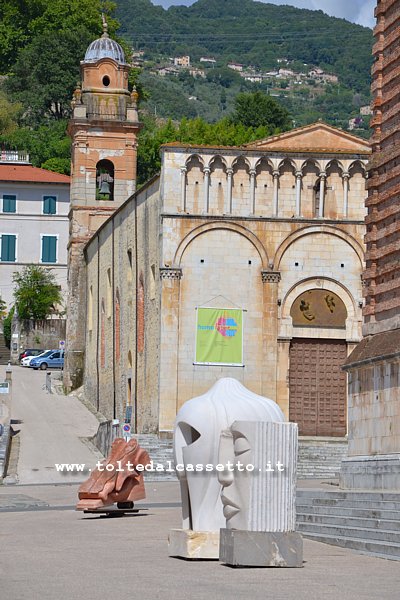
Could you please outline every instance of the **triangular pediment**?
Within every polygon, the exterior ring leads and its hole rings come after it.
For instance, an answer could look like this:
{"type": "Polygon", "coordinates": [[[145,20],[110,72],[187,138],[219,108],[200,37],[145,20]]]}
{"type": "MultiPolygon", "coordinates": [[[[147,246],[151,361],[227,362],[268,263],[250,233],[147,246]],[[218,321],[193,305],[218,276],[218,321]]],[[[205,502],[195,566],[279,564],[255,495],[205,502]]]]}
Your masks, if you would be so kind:
{"type": "Polygon", "coordinates": [[[246,144],[246,148],[251,148],[268,151],[336,153],[368,154],[372,151],[368,141],[337,128],[321,122],[317,122],[282,134],[246,144]]]}

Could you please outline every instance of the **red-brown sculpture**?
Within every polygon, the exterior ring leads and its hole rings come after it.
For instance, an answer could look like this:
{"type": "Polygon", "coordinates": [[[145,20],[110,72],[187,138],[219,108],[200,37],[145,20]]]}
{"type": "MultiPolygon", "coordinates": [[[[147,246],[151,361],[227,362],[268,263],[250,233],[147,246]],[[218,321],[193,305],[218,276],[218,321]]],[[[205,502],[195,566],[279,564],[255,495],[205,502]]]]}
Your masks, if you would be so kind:
{"type": "Polygon", "coordinates": [[[143,473],[135,470],[136,466],[140,465],[144,467],[150,463],[150,458],[147,452],[141,448],[136,440],[132,439],[128,442],[121,438],[116,438],[112,444],[110,454],[100,468],[93,470],[88,480],[81,484],[78,493],[79,501],[76,507],[77,510],[97,509],[117,503],[131,502],[145,498],[145,491],[143,473]]]}

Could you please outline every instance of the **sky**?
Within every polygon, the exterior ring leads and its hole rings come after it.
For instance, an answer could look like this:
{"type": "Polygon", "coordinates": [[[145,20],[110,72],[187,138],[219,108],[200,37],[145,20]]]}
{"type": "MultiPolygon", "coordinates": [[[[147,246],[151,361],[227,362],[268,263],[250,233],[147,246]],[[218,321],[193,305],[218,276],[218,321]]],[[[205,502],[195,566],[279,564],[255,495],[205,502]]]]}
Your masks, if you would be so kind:
{"type": "MultiPolygon", "coordinates": [[[[345,19],[369,27],[373,27],[375,23],[374,14],[374,8],[376,5],[376,0],[258,0],[261,1],[267,1],[270,3],[280,5],[285,4],[313,10],[322,10],[330,15],[345,19]]],[[[153,4],[163,5],[166,8],[172,5],[192,5],[196,0],[152,0],[153,4]]]]}

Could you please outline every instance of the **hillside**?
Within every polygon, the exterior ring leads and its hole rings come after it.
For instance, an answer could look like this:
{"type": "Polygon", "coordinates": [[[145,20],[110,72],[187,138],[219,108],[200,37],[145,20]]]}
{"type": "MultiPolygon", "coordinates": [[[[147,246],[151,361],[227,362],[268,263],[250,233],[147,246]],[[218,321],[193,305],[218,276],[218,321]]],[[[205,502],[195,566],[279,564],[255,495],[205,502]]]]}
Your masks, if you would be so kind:
{"type": "Polygon", "coordinates": [[[161,116],[205,116],[207,111],[211,119],[216,120],[229,111],[232,99],[237,92],[244,89],[266,89],[279,97],[291,112],[298,125],[320,117],[342,127],[352,115],[357,117],[359,106],[369,102],[372,31],[344,20],[327,16],[321,12],[262,3],[251,0],[199,0],[190,7],[177,6],[167,9],[154,5],[148,0],[117,0],[116,16],[121,24],[119,32],[135,49],[144,51],[144,82],[151,95],[149,106],[161,116]],[[206,79],[191,82],[181,73],[173,78],[169,76],[162,81],[150,73],[155,67],[168,63],[168,57],[190,55],[191,64],[201,68],[200,58],[212,56],[217,62],[211,66],[226,70],[227,64],[232,61],[251,68],[254,73],[270,71],[277,68],[277,59],[284,59],[291,69],[305,76],[311,67],[317,67],[326,73],[337,75],[338,84],[319,88],[311,81],[304,81],[302,87],[291,91],[295,86],[285,86],[285,82],[264,81],[256,83],[232,77],[230,82],[220,83],[221,76],[212,78],[206,69],[206,79]],[[175,98],[175,103],[168,100],[169,96],[175,98]]]}

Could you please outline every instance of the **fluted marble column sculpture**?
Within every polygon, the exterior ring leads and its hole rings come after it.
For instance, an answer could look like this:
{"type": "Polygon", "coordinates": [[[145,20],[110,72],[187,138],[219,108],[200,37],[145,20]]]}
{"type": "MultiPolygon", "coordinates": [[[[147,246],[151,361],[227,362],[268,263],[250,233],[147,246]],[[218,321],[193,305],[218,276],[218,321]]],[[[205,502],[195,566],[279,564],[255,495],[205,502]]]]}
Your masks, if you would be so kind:
{"type": "Polygon", "coordinates": [[[300,534],[295,532],[296,522],[296,478],[298,433],[297,424],[291,423],[257,422],[235,422],[230,428],[221,433],[219,453],[219,463],[225,466],[224,470],[219,472],[218,477],[223,488],[221,496],[226,520],[226,528],[221,529],[220,546],[220,561],[233,566],[280,566],[295,567],[302,566],[302,540],[300,534]]]}

